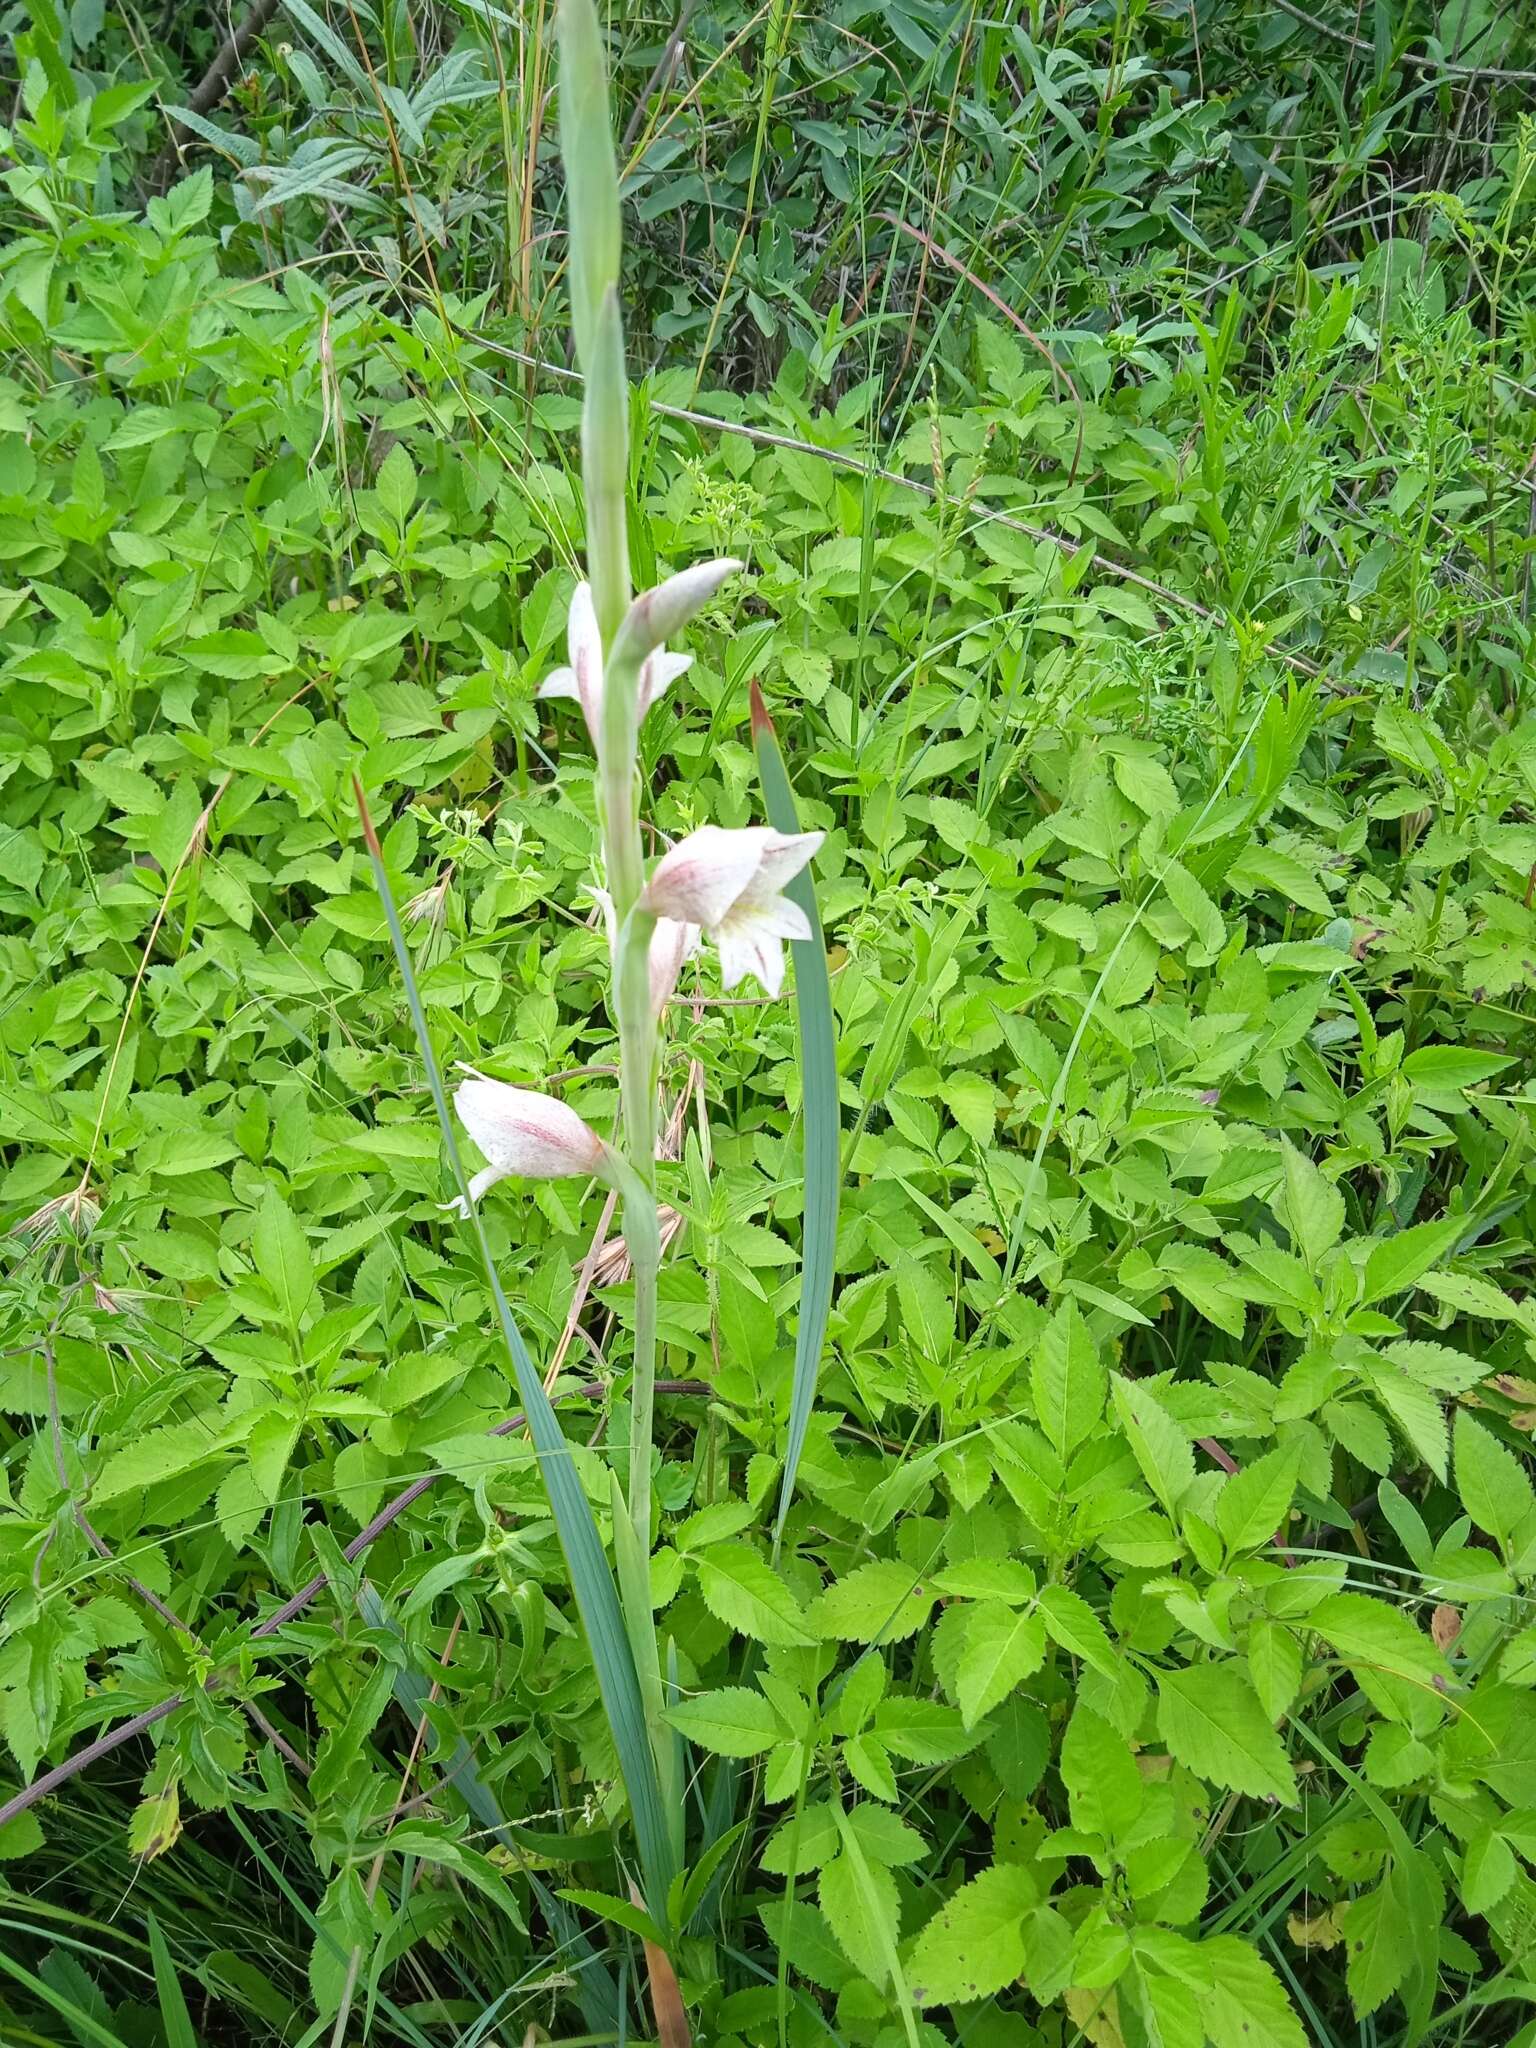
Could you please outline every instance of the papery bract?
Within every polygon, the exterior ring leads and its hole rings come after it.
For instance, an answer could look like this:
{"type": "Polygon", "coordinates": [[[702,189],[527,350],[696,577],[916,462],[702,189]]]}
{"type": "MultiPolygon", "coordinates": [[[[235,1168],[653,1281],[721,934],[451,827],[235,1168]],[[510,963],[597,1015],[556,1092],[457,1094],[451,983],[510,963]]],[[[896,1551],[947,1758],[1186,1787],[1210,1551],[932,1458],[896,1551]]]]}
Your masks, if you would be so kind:
{"type": "Polygon", "coordinates": [[[784,975],[783,940],[807,940],[813,935],[804,911],[781,893],[783,885],[804,867],[822,843],[824,833],[782,834],[768,827],[734,829],[704,825],[673,848],[658,862],[640,901],[652,915],[700,925],[719,950],[723,984],[729,989],[748,973],[771,995],[779,995],[784,975]]]}
{"type": "MultiPolygon", "coordinates": [[[[509,1085],[469,1069],[469,1076],[456,1090],[454,1099],[457,1115],[490,1164],[469,1180],[470,1201],[476,1202],[498,1180],[511,1176],[538,1179],[593,1175],[608,1181],[611,1177],[611,1157],[607,1146],[576,1112],[559,1099],[509,1085]]],[[[467,1216],[469,1208],[461,1196],[448,1206],[467,1216]]]]}

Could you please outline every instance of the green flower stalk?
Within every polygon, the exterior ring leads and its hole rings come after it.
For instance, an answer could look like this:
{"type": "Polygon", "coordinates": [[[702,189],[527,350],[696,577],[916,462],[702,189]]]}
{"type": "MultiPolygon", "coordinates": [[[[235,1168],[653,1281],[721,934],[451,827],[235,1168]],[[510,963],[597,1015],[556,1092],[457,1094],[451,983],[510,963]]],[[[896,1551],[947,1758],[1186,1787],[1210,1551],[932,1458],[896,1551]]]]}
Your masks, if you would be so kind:
{"type": "Polygon", "coordinates": [[[619,1038],[621,1134],[608,1145],[562,1105],[475,1074],[458,1093],[458,1113],[489,1162],[468,1184],[467,1203],[509,1175],[593,1174],[618,1190],[634,1289],[634,1328],[626,1496],[615,1485],[614,1554],[626,1628],[649,1723],[662,1799],[680,1858],[684,1810],[676,1741],[663,1725],[664,1695],[649,1584],[659,1268],[663,1249],[656,1184],[660,1024],[683,964],[704,935],[716,945],[727,987],[749,972],[775,997],[783,984],[783,940],[810,938],[806,915],[780,892],[819,846],[822,835],[703,826],[663,856],[648,877],[642,829],[640,727],[646,714],[691,663],[665,647],[742,564],[729,558],[691,566],[632,599],[627,546],[628,394],[619,303],[619,201],[602,42],[593,0],[560,0],[561,142],[567,177],[572,315],[577,354],[584,374],[582,453],[588,579],[573,594],[568,623],[568,663],[547,680],[540,695],[578,700],[597,758],[597,792],[611,962],[611,1010],[619,1038]]]}

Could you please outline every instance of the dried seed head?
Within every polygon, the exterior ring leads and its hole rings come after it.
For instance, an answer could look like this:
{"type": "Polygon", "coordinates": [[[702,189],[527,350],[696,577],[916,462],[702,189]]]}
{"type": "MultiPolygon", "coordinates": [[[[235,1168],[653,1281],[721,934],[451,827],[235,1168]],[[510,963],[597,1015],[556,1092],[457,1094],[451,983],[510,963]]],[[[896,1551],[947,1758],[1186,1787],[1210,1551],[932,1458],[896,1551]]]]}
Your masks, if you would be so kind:
{"type": "Polygon", "coordinates": [[[403,906],[403,917],[407,924],[425,923],[433,928],[441,927],[446,913],[446,902],[451,880],[451,870],[445,870],[437,882],[413,897],[403,906]]]}
{"type": "Polygon", "coordinates": [[[16,1226],[18,1233],[41,1243],[65,1234],[83,1240],[94,1229],[101,1212],[101,1203],[84,1182],[62,1195],[51,1198],[16,1226]]]}
{"type": "MultiPolygon", "coordinates": [[[[593,1284],[601,1286],[618,1285],[628,1280],[633,1270],[627,1243],[622,1235],[606,1241],[592,1267],[593,1284]]],[[[663,1203],[657,1206],[658,1232],[662,1253],[668,1249],[682,1229],[684,1218],[675,1208],[663,1203]]]]}

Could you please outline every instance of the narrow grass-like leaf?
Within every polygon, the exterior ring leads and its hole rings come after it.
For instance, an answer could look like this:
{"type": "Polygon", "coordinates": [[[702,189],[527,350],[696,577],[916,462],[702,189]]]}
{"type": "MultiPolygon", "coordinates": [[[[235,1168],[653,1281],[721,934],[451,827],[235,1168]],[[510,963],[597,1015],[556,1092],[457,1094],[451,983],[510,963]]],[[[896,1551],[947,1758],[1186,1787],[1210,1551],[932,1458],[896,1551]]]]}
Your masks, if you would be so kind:
{"type": "Polygon", "coordinates": [[[0,1968],[51,2008],[63,2019],[77,2040],[97,2048],[126,2048],[121,2038],[5,1952],[0,1948],[0,1968]]]}
{"type": "MultiPolygon", "coordinates": [[[[522,1872],[553,1935],[562,1964],[573,1977],[575,1995],[590,2031],[600,2036],[618,2034],[621,2008],[617,1985],[604,1957],[589,1940],[569,1906],[543,1882],[535,1859],[545,1846],[531,1830],[510,1824],[496,1797],[480,1775],[470,1747],[460,1735],[444,1753],[435,1752],[443,1783],[454,1788],[478,1823],[507,1850],[533,1852],[520,1858],[522,1872]]],[[[393,1688],[397,1702],[413,1724],[423,1717],[431,1688],[409,1662],[395,1667],[393,1688]]],[[[358,1593],[358,1608],[370,1628],[385,1629],[403,1644],[404,1635],[375,1588],[364,1582],[358,1593]]],[[[370,1985],[370,2011],[376,2002],[370,1985]]]]}
{"type": "Polygon", "coordinates": [[[618,176],[610,123],[607,70],[602,29],[593,0],[561,0],[557,18],[560,53],[559,133],[572,228],[570,289],[574,334],[580,362],[590,370],[603,298],[619,280],[621,231],[618,176]]]}
{"type": "MultiPolygon", "coordinates": [[[[815,1398],[833,1285],[840,1184],[840,1112],[830,980],[821,923],[810,873],[803,869],[786,884],[786,893],[805,913],[812,930],[811,940],[790,942],[794,963],[801,1066],[804,1143],[804,1211],[802,1280],[787,1443],[774,1536],[775,1554],[781,1542],[815,1398]]],[[[753,742],[768,820],[777,831],[792,834],[802,829],[774,728],[755,680],[751,692],[753,742]]]]}
{"type": "Polygon", "coordinates": [[[631,1808],[648,1909],[662,1920],[675,1864],[638,1679],[616,1587],[592,1510],[583,1490],[565,1438],[502,1289],[479,1213],[470,1199],[447,1096],[435,1056],[408,949],[360,782],[353,782],[359,814],[449,1162],[468,1213],[556,1525],[631,1808]]]}
{"type": "Polygon", "coordinates": [[[147,1928],[160,2007],[160,2015],[167,2048],[197,2048],[197,2040],[172,1956],[156,1917],[151,1912],[147,1919],[147,1928]]]}

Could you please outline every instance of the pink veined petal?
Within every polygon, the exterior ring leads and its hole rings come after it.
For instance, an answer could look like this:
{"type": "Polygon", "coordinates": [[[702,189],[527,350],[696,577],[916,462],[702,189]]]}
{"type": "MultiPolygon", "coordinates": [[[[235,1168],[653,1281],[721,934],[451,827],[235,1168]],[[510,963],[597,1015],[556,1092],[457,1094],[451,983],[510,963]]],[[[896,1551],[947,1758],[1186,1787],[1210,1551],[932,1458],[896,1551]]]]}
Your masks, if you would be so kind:
{"type": "Polygon", "coordinates": [[[786,896],[774,896],[764,900],[742,901],[731,914],[729,921],[740,920],[763,932],[784,939],[809,940],[813,934],[808,918],[800,906],[786,896]]]}
{"type": "Polygon", "coordinates": [[[571,666],[579,673],[585,660],[592,658],[600,668],[602,660],[602,648],[590,583],[582,580],[574,590],[568,612],[567,634],[568,658],[571,666]]]}
{"type": "Polygon", "coordinates": [[[684,965],[698,947],[700,934],[698,925],[661,917],[656,923],[649,956],[650,993],[653,1011],[658,1017],[674,993],[684,965]]]}
{"type": "Polygon", "coordinates": [[[557,699],[573,699],[578,697],[578,692],[575,672],[570,666],[561,666],[554,669],[538,689],[538,698],[557,699]]]}
{"type": "Polygon", "coordinates": [[[514,1174],[528,1178],[555,1178],[600,1171],[604,1149],[599,1138],[576,1112],[559,1100],[483,1077],[474,1077],[461,1083],[455,1094],[455,1106],[463,1125],[499,1176],[514,1174]]]}
{"type": "Polygon", "coordinates": [[[568,616],[568,652],[576,693],[581,703],[590,736],[596,746],[601,722],[603,671],[603,653],[590,584],[582,581],[573,593],[568,616]]]}
{"type": "Polygon", "coordinates": [[[663,648],[656,651],[646,659],[641,668],[638,702],[639,715],[643,718],[646,713],[693,664],[692,654],[672,653],[663,648]]]}
{"type": "Polygon", "coordinates": [[[740,926],[724,926],[714,935],[719,953],[722,983],[727,990],[733,988],[747,975],[754,977],[769,996],[777,997],[783,988],[784,962],[782,947],[778,939],[755,924],[743,922],[740,926]]]}
{"type": "Polygon", "coordinates": [[[717,925],[752,882],[760,866],[764,840],[773,836],[766,828],[729,829],[703,825],[667,852],[658,863],[642,896],[645,907],[655,915],[701,925],[708,931],[717,925]]]}
{"type": "Polygon", "coordinates": [[[822,830],[798,834],[770,833],[770,843],[765,846],[761,864],[752,886],[753,898],[778,895],[787,881],[804,868],[819,849],[826,836],[822,830]]]}

